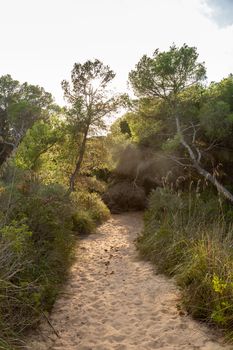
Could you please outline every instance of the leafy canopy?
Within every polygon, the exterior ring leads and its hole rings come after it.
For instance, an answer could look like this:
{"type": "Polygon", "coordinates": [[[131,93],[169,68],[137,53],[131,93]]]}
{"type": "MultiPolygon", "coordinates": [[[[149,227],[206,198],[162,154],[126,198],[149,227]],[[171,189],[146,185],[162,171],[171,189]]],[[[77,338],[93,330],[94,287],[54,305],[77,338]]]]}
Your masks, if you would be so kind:
{"type": "Polygon", "coordinates": [[[136,69],[131,71],[129,74],[129,80],[136,95],[138,96],[157,97],[165,99],[172,96],[177,95],[186,88],[194,85],[205,79],[206,70],[203,63],[197,63],[198,54],[195,47],[190,47],[185,44],[180,48],[179,48],[174,45],[171,46],[169,51],[165,52],[159,52],[158,48],[151,57],[144,55],[136,66],[136,69]]]}
{"type": "Polygon", "coordinates": [[[0,164],[2,164],[13,150],[18,146],[25,135],[28,129],[30,129],[37,120],[47,120],[52,111],[53,113],[58,107],[54,106],[52,95],[46,92],[43,88],[25,83],[21,84],[16,80],[13,79],[10,75],[0,76],[0,164]]]}
{"type": "Polygon", "coordinates": [[[108,65],[104,65],[100,60],[96,59],[93,61],[88,60],[83,64],[79,63],[75,63],[71,73],[71,83],[66,80],[62,80],[62,87],[64,91],[64,95],[70,105],[68,121],[81,132],[87,128],[91,127],[92,129],[101,128],[105,126],[103,119],[104,116],[116,109],[117,105],[117,99],[113,97],[109,96],[109,92],[107,90],[107,86],[115,76],[115,74],[108,65]]]}

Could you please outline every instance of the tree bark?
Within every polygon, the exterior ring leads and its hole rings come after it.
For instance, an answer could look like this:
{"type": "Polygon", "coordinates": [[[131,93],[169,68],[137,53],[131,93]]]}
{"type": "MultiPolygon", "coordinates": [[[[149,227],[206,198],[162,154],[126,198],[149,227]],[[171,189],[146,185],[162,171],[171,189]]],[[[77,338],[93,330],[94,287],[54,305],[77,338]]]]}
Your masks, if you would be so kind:
{"type": "Polygon", "coordinates": [[[89,127],[87,127],[84,134],[82,144],[81,144],[79,156],[76,164],[75,169],[71,176],[70,177],[69,186],[68,195],[73,192],[74,192],[75,188],[75,181],[80,172],[81,167],[85,152],[87,137],[89,129],[89,127]]]}

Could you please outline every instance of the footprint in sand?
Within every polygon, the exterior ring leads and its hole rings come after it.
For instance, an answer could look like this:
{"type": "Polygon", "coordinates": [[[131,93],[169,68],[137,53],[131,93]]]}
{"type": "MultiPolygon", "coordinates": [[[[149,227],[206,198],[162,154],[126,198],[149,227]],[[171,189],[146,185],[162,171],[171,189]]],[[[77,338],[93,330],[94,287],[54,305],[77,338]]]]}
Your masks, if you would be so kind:
{"type": "Polygon", "coordinates": [[[46,324],[41,324],[39,330],[28,339],[25,349],[32,350],[150,350],[154,349],[167,350],[232,350],[233,347],[225,344],[213,334],[209,329],[186,316],[179,315],[176,307],[179,294],[172,281],[162,276],[155,274],[152,266],[148,263],[138,260],[134,244],[135,239],[142,226],[142,216],[139,212],[120,215],[115,215],[106,223],[99,228],[97,235],[92,235],[81,241],[77,249],[77,261],[72,268],[70,280],[61,296],[54,306],[50,319],[52,325],[59,337],[55,335],[53,329],[46,324]]]}

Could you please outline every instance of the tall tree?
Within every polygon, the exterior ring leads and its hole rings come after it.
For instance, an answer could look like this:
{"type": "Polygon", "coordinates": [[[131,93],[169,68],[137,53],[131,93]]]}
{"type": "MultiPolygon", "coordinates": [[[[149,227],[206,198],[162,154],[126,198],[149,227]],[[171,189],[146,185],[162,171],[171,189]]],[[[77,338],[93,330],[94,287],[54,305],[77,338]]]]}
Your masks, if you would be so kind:
{"type": "Polygon", "coordinates": [[[194,123],[187,114],[183,117],[181,99],[181,95],[186,90],[197,86],[205,79],[206,73],[204,63],[197,63],[198,55],[196,47],[189,47],[184,44],[181,48],[177,48],[175,45],[171,46],[169,51],[165,52],[160,52],[156,50],[152,58],[144,55],[136,66],[136,69],[131,71],[129,75],[129,80],[137,96],[148,97],[155,97],[162,100],[166,103],[168,110],[168,114],[175,125],[178,138],[180,143],[188,153],[191,164],[198,172],[202,176],[211,182],[216,188],[220,192],[228,199],[233,202],[233,195],[208,171],[201,165],[202,154],[196,141],[196,138],[199,126],[194,123]],[[189,135],[187,137],[184,130],[189,130],[189,135]],[[192,131],[191,136],[190,131],[192,131]]]}
{"type": "Polygon", "coordinates": [[[109,84],[115,76],[115,73],[111,70],[109,66],[105,65],[97,59],[93,61],[88,60],[83,64],[79,63],[75,63],[71,73],[71,83],[65,80],[62,81],[62,87],[64,91],[64,96],[69,103],[68,118],[70,124],[82,138],[80,147],[77,151],[77,159],[74,170],[70,177],[69,188],[69,193],[75,190],[75,182],[80,172],[85,152],[88,135],[93,134],[105,128],[105,124],[104,117],[109,116],[112,112],[116,110],[119,104],[119,98],[115,96],[111,96],[107,88],[109,84]]]}
{"type": "Polygon", "coordinates": [[[48,118],[50,111],[54,109],[53,100],[51,94],[46,92],[43,88],[26,83],[20,84],[17,80],[13,80],[10,75],[0,76],[0,166],[7,158],[18,146],[22,140],[28,129],[32,127],[35,121],[48,118]]]}

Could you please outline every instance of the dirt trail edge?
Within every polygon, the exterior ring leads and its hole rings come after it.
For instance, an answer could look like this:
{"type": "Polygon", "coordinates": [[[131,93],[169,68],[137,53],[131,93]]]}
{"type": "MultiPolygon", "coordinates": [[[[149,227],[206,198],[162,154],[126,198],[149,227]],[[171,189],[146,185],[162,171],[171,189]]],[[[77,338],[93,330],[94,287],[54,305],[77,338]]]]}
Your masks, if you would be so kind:
{"type": "Polygon", "coordinates": [[[233,349],[233,347],[222,343],[222,339],[216,339],[214,334],[207,328],[184,315],[180,315],[177,306],[179,299],[179,293],[173,282],[160,275],[156,275],[151,264],[138,259],[134,244],[134,240],[142,229],[142,216],[139,212],[120,215],[115,215],[106,223],[99,228],[97,235],[92,235],[81,241],[77,249],[77,260],[72,269],[70,279],[64,291],[55,304],[50,320],[59,337],[57,337],[51,328],[46,324],[41,325],[40,330],[27,345],[27,349],[35,350],[148,350],[152,349],[175,350],[208,350],[233,349]]]}

